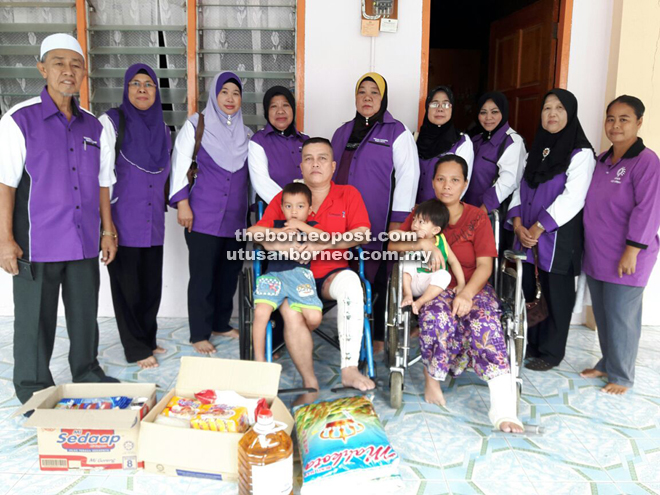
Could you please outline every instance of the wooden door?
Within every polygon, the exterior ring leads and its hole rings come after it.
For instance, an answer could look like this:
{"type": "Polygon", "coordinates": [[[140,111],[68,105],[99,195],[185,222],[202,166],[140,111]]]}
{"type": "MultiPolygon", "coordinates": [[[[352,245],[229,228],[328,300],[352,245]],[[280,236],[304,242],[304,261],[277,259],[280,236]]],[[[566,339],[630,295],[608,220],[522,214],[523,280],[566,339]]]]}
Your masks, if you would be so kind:
{"type": "Polygon", "coordinates": [[[509,122],[514,129],[524,137],[528,148],[530,147],[539,123],[543,96],[554,86],[554,81],[557,47],[557,29],[559,17],[559,0],[539,0],[539,1],[491,24],[489,66],[489,87],[505,94],[510,104],[509,122]]]}

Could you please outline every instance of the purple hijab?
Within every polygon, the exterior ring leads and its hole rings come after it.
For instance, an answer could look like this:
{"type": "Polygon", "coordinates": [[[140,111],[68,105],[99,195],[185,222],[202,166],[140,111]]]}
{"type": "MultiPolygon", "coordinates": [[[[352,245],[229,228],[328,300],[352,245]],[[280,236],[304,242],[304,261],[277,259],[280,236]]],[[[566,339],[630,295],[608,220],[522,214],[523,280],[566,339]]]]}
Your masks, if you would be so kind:
{"type": "MultiPolygon", "coordinates": [[[[242,84],[240,78],[232,72],[226,71],[218,74],[214,77],[209,86],[209,96],[204,112],[204,131],[201,143],[205,150],[212,158],[217,165],[226,170],[233,173],[242,168],[245,164],[251,132],[243,123],[242,108],[230,117],[220,109],[217,99],[223,85],[233,79],[238,85],[242,94],[242,84]]],[[[196,127],[198,118],[196,113],[189,119],[196,127]]]]}
{"type": "Polygon", "coordinates": [[[124,79],[124,86],[123,101],[120,107],[125,117],[126,123],[126,130],[122,143],[121,152],[128,160],[153,173],[157,173],[163,170],[164,166],[169,160],[169,150],[167,146],[167,129],[164,123],[158,80],[155,73],[151,67],[145,64],[134,64],[127,69],[124,79]],[[130,103],[128,95],[128,84],[140,70],[145,70],[156,86],[156,98],[154,103],[148,110],[139,110],[130,103]]]}

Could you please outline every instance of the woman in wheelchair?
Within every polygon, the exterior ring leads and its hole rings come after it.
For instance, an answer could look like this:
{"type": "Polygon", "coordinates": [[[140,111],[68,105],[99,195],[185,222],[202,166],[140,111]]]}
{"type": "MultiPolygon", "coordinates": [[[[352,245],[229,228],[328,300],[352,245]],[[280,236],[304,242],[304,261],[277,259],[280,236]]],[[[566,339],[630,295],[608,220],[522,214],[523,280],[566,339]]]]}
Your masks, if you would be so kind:
{"type": "MultiPolygon", "coordinates": [[[[366,234],[370,227],[369,217],[363,200],[356,188],[348,185],[336,185],[331,180],[336,167],[330,142],[324,138],[311,138],[303,144],[301,169],[304,181],[312,193],[312,211],[307,219],[317,221],[317,227],[325,232],[345,235],[339,242],[306,242],[302,244],[293,243],[267,242],[263,243],[264,248],[270,250],[287,250],[292,248],[301,253],[309,252],[312,256],[311,267],[320,299],[337,301],[338,316],[337,320],[341,359],[341,379],[344,386],[364,390],[372,389],[376,386],[370,378],[361,374],[358,368],[364,327],[364,297],[361,281],[358,275],[350,269],[344,254],[347,249],[367,242],[366,234]],[[324,250],[330,252],[321,255],[324,250]]],[[[311,333],[301,312],[295,311],[286,299],[279,308],[284,321],[284,335],[287,348],[294,364],[301,375],[304,387],[318,389],[318,383],[313,366],[313,343],[311,333]]],[[[286,219],[281,207],[282,192],[272,199],[261,220],[254,227],[253,232],[281,232],[287,228],[274,228],[274,221],[286,219]]]]}
{"type": "MultiPolygon", "coordinates": [[[[446,405],[440,384],[450,372],[454,377],[460,374],[469,366],[489,385],[491,403],[489,417],[495,427],[506,432],[523,432],[523,427],[516,414],[516,391],[511,385],[510,372],[504,336],[500,320],[500,304],[494,289],[487,282],[492,272],[493,258],[497,256],[492,228],[486,213],[476,207],[461,202],[460,198],[467,186],[468,165],[462,157],[455,155],[445,155],[437,161],[434,172],[433,187],[437,198],[444,203],[449,211],[449,222],[444,233],[464,272],[466,284],[462,291],[456,291],[457,282],[453,276],[450,288],[422,307],[419,314],[420,332],[420,348],[425,370],[425,400],[430,404],[446,405]]],[[[396,251],[431,251],[430,270],[436,270],[443,265],[442,254],[432,239],[423,238],[413,242],[389,242],[389,249],[396,251]]],[[[410,231],[415,214],[414,211],[402,225],[401,230],[410,231]]]]}

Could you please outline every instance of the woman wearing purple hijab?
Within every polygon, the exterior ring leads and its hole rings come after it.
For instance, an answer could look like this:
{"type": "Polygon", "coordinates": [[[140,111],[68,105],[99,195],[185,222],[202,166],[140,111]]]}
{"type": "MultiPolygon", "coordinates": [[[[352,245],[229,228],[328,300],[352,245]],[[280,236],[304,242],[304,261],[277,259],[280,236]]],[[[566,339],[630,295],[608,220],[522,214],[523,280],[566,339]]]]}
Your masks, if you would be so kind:
{"type": "Polygon", "coordinates": [[[111,109],[99,119],[113,140],[108,147],[115,153],[116,139],[120,140],[119,154],[114,159],[117,177],[112,200],[112,216],[116,229],[119,248],[114,262],[108,265],[114,309],[120,336],[127,362],[136,362],[142,368],[158,367],[155,355],[166,351],[156,343],[157,323],[156,318],[161,300],[165,214],[165,185],[170,169],[171,138],[169,129],[164,122],[157,76],[152,68],[144,64],[133,64],[125,73],[123,99],[120,107],[111,109]]]}
{"type": "Polygon", "coordinates": [[[191,341],[197,353],[209,355],[217,351],[210,341],[211,335],[238,336],[238,332],[229,325],[235,293],[242,262],[232,255],[245,247],[245,242],[237,240],[235,232],[246,228],[249,177],[246,161],[251,132],[243,123],[241,107],[242,97],[242,84],[239,77],[231,72],[222,72],[214,77],[209,87],[209,99],[204,110],[204,131],[196,158],[198,173],[194,183],[189,187],[187,175],[194,151],[198,114],[191,116],[182,128],[177,137],[172,158],[170,204],[178,209],[178,223],[185,228],[184,233],[189,250],[189,265],[188,306],[191,341]]]}

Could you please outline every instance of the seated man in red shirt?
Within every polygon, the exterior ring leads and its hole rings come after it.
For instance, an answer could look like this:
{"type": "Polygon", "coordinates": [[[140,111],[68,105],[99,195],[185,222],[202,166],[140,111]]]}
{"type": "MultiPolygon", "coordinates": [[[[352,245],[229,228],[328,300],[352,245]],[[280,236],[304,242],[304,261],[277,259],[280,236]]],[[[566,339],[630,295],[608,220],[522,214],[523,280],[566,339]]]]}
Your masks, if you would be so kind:
{"type": "MultiPolygon", "coordinates": [[[[310,138],[303,144],[301,170],[304,181],[312,193],[312,212],[307,219],[317,222],[317,227],[330,235],[337,233],[345,234],[339,242],[264,242],[264,247],[268,250],[284,251],[289,249],[312,254],[311,268],[317,284],[318,293],[322,299],[338,301],[338,330],[341,352],[341,376],[343,385],[364,391],[375,388],[374,382],[357,369],[364,326],[364,308],[363,292],[359,276],[350,269],[345,255],[347,249],[367,242],[367,233],[370,228],[368,213],[359,191],[351,185],[336,185],[331,180],[336,167],[330,142],[324,138],[310,138]]],[[[280,308],[284,323],[284,338],[291,357],[302,378],[305,387],[318,389],[318,382],[313,369],[313,340],[301,313],[290,308],[286,300],[280,308]]],[[[281,206],[281,192],[273,198],[257,226],[264,232],[293,232],[289,227],[273,228],[273,221],[285,219],[281,206]]]]}

